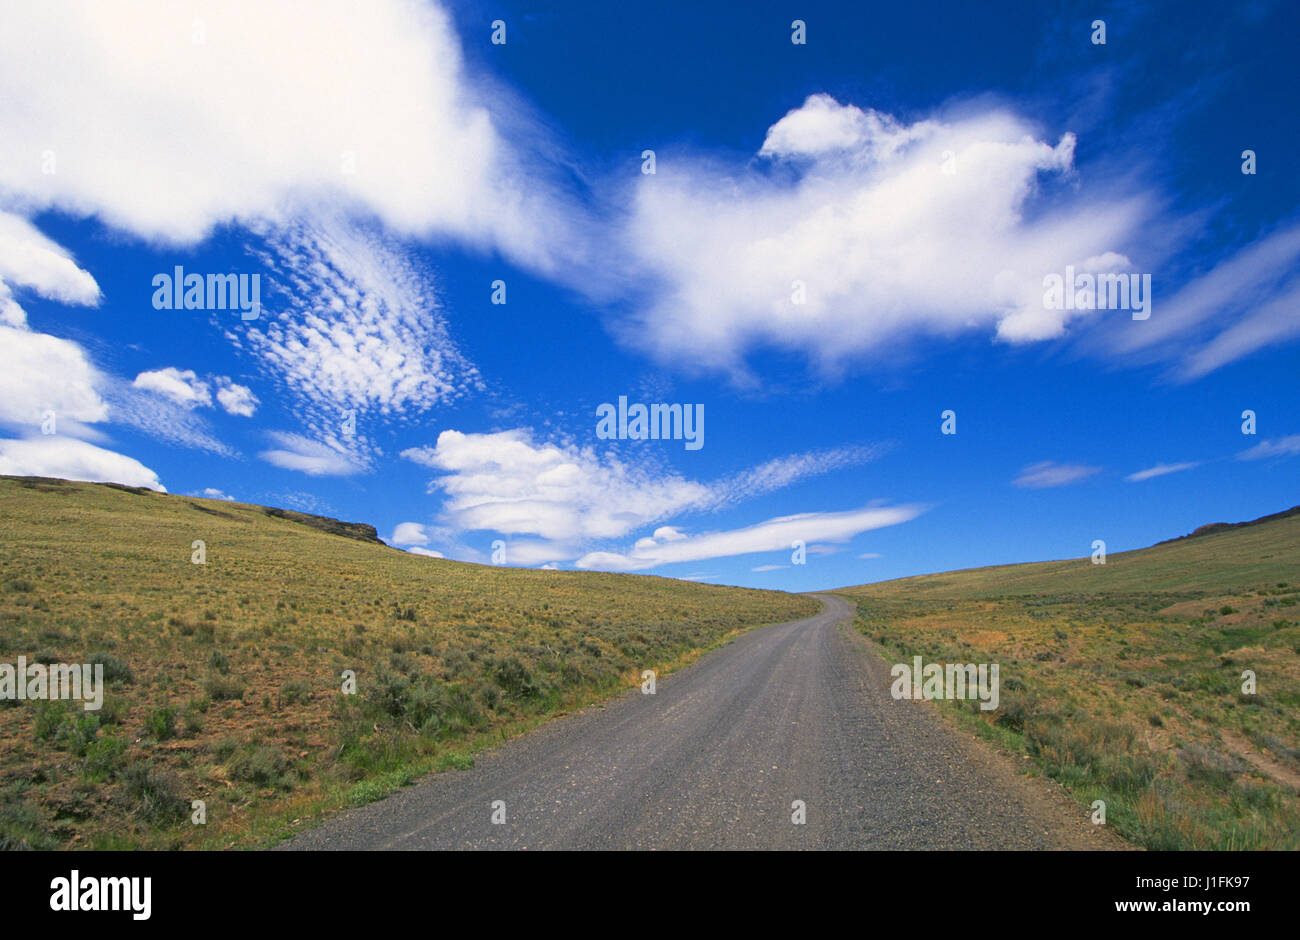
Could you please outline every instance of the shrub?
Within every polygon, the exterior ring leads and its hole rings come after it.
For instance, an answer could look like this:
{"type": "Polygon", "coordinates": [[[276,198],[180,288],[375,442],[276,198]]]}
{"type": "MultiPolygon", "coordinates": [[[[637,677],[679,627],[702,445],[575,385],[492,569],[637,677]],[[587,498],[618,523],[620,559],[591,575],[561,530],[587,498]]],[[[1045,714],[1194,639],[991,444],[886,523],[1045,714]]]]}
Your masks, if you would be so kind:
{"type": "Polygon", "coordinates": [[[247,782],[259,787],[286,788],[291,785],[292,781],[289,775],[290,761],[278,747],[268,744],[250,743],[240,748],[229,761],[227,770],[231,778],[247,782]]]}
{"type": "Polygon", "coordinates": [[[129,684],[134,683],[135,679],[132,669],[126,662],[106,651],[100,651],[91,655],[89,660],[92,665],[102,665],[104,681],[109,683],[118,682],[129,684]]]}
{"type": "Polygon", "coordinates": [[[304,703],[310,700],[312,689],[311,685],[305,681],[295,680],[286,683],[279,692],[279,701],[282,706],[304,703]]]}
{"type": "Polygon", "coordinates": [[[0,802],[0,851],[31,850],[47,850],[56,848],[58,842],[35,808],[18,798],[11,797],[6,793],[6,798],[0,802]]]}
{"type": "Polygon", "coordinates": [[[33,721],[33,733],[38,740],[49,741],[53,739],[65,719],[68,709],[66,703],[59,701],[53,702],[38,702],[35,707],[33,721]]]}
{"type": "Polygon", "coordinates": [[[246,687],[244,682],[236,676],[218,674],[210,675],[202,684],[204,689],[213,701],[238,700],[242,699],[246,687]]]}
{"type": "Polygon", "coordinates": [[[102,781],[111,779],[117,775],[124,761],[127,743],[123,737],[103,737],[96,740],[87,747],[82,771],[88,780],[102,781]]]}
{"type": "Polygon", "coordinates": [[[58,744],[79,757],[84,756],[89,748],[96,740],[100,725],[100,720],[97,713],[74,709],[64,720],[57,733],[56,738],[58,744]]]}
{"type": "Polygon", "coordinates": [[[172,738],[175,734],[175,721],[176,709],[170,706],[166,706],[152,709],[146,717],[144,728],[145,733],[160,741],[172,738]]]}
{"type": "Polygon", "coordinates": [[[123,775],[127,799],[134,804],[133,811],[151,823],[158,825],[173,823],[186,816],[188,804],[181,795],[179,781],[171,772],[159,769],[148,763],[138,762],[128,765],[123,775]]]}
{"type": "Polygon", "coordinates": [[[534,678],[526,665],[516,656],[512,656],[497,661],[493,669],[493,675],[498,684],[508,694],[523,698],[532,698],[541,694],[541,686],[534,678]]]}

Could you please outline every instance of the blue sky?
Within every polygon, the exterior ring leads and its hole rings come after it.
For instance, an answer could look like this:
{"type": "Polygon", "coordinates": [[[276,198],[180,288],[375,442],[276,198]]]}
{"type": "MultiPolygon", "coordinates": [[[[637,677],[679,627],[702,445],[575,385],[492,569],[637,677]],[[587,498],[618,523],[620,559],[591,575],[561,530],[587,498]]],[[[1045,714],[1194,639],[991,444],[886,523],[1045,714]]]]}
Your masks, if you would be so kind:
{"type": "Polygon", "coordinates": [[[285,3],[40,5],[14,15],[0,53],[0,472],[111,480],[369,521],[394,546],[455,558],[520,565],[617,570],[799,591],[970,566],[1088,555],[1096,538],[1112,553],[1299,503],[1300,182],[1294,173],[1297,8],[1290,3],[1198,4],[713,4],[317,3],[309,16],[285,3]],[[599,439],[596,407],[619,400],[703,407],[705,441],[599,439]],[[253,321],[230,309],[155,309],[155,276],[257,274],[264,308],[253,321]],[[1149,318],[1119,309],[1057,309],[1044,301],[1045,279],[1068,269],[1093,275],[1151,275],[1149,318]],[[956,413],[956,434],[941,433],[944,411],[956,413]]]}

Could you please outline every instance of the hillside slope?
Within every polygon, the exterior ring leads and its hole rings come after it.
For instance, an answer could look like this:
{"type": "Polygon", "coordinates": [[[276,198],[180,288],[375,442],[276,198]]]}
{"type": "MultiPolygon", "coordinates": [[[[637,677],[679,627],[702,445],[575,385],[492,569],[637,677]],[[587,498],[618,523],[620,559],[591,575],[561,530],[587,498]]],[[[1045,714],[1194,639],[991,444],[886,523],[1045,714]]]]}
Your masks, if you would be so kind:
{"type": "Polygon", "coordinates": [[[811,615],[820,605],[807,597],[633,575],[495,568],[411,555],[378,543],[372,527],[242,504],[163,494],[110,485],[0,477],[0,662],[103,662],[110,684],[102,710],[87,712],[78,703],[0,702],[0,847],[263,844],[293,821],[377,796],[434,766],[462,766],[474,747],[637,682],[642,669],[672,669],[740,629],[811,615]],[[191,801],[205,801],[207,823],[191,825],[191,801]],[[345,669],[356,674],[357,695],[342,695],[345,669]],[[192,563],[201,540],[206,563],[192,563]]]}
{"type": "Polygon", "coordinates": [[[928,662],[999,663],[1003,690],[999,709],[982,713],[961,702],[950,713],[977,732],[1030,757],[1036,767],[1071,788],[1084,808],[1105,800],[1107,822],[1127,837],[1150,848],[1299,848],[1300,833],[1300,514],[1290,511],[1245,524],[1206,526],[1191,536],[1107,557],[1105,565],[1082,559],[980,568],[857,586],[837,591],[859,603],[858,626],[898,662],[919,654],[928,662]]]}

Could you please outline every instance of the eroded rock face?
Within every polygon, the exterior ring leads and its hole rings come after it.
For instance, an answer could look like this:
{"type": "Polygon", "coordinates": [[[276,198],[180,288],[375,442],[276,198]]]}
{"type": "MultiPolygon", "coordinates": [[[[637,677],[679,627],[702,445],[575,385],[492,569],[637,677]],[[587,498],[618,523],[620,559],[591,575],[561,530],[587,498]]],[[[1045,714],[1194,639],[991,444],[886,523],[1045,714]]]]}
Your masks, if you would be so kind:
{"type": "Polygon", "coordinates": [[[368,542],[383,544],[379,538],[375,527],[370,524],[346,522],[328,517],[264,506],[263,511],[267,515],[299,523],[329,533],[368,542]]]}

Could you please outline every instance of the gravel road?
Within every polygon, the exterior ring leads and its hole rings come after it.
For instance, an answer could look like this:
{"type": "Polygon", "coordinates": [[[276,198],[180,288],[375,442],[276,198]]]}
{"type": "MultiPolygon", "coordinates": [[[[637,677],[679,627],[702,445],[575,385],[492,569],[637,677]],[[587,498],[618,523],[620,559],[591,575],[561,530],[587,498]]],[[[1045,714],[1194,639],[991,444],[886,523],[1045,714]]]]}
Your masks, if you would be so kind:
{"type": "Polygon", "coordinates": [[[1085,812],[1055,784],[1019,774],[1018,761],[951,727],[931,703],[892,700],[888,667],[851,625],[851,605],[840,597],[819,595],[824,611],[810,619],[750,631],[672,676],[659,678],[654,696],[636,691],[556,720],[478,756],[473,770],[435,774],[379,802],[344,812],[280,845],[281,849],[1047,849],[1124,848],[1119,839],[1088,822],[1085,812]],[[494,801],[504,801],[504,824],[492,823],[494,801]],[[793,801],[803,801],[807,821],[795,825],[793,801]]]}

